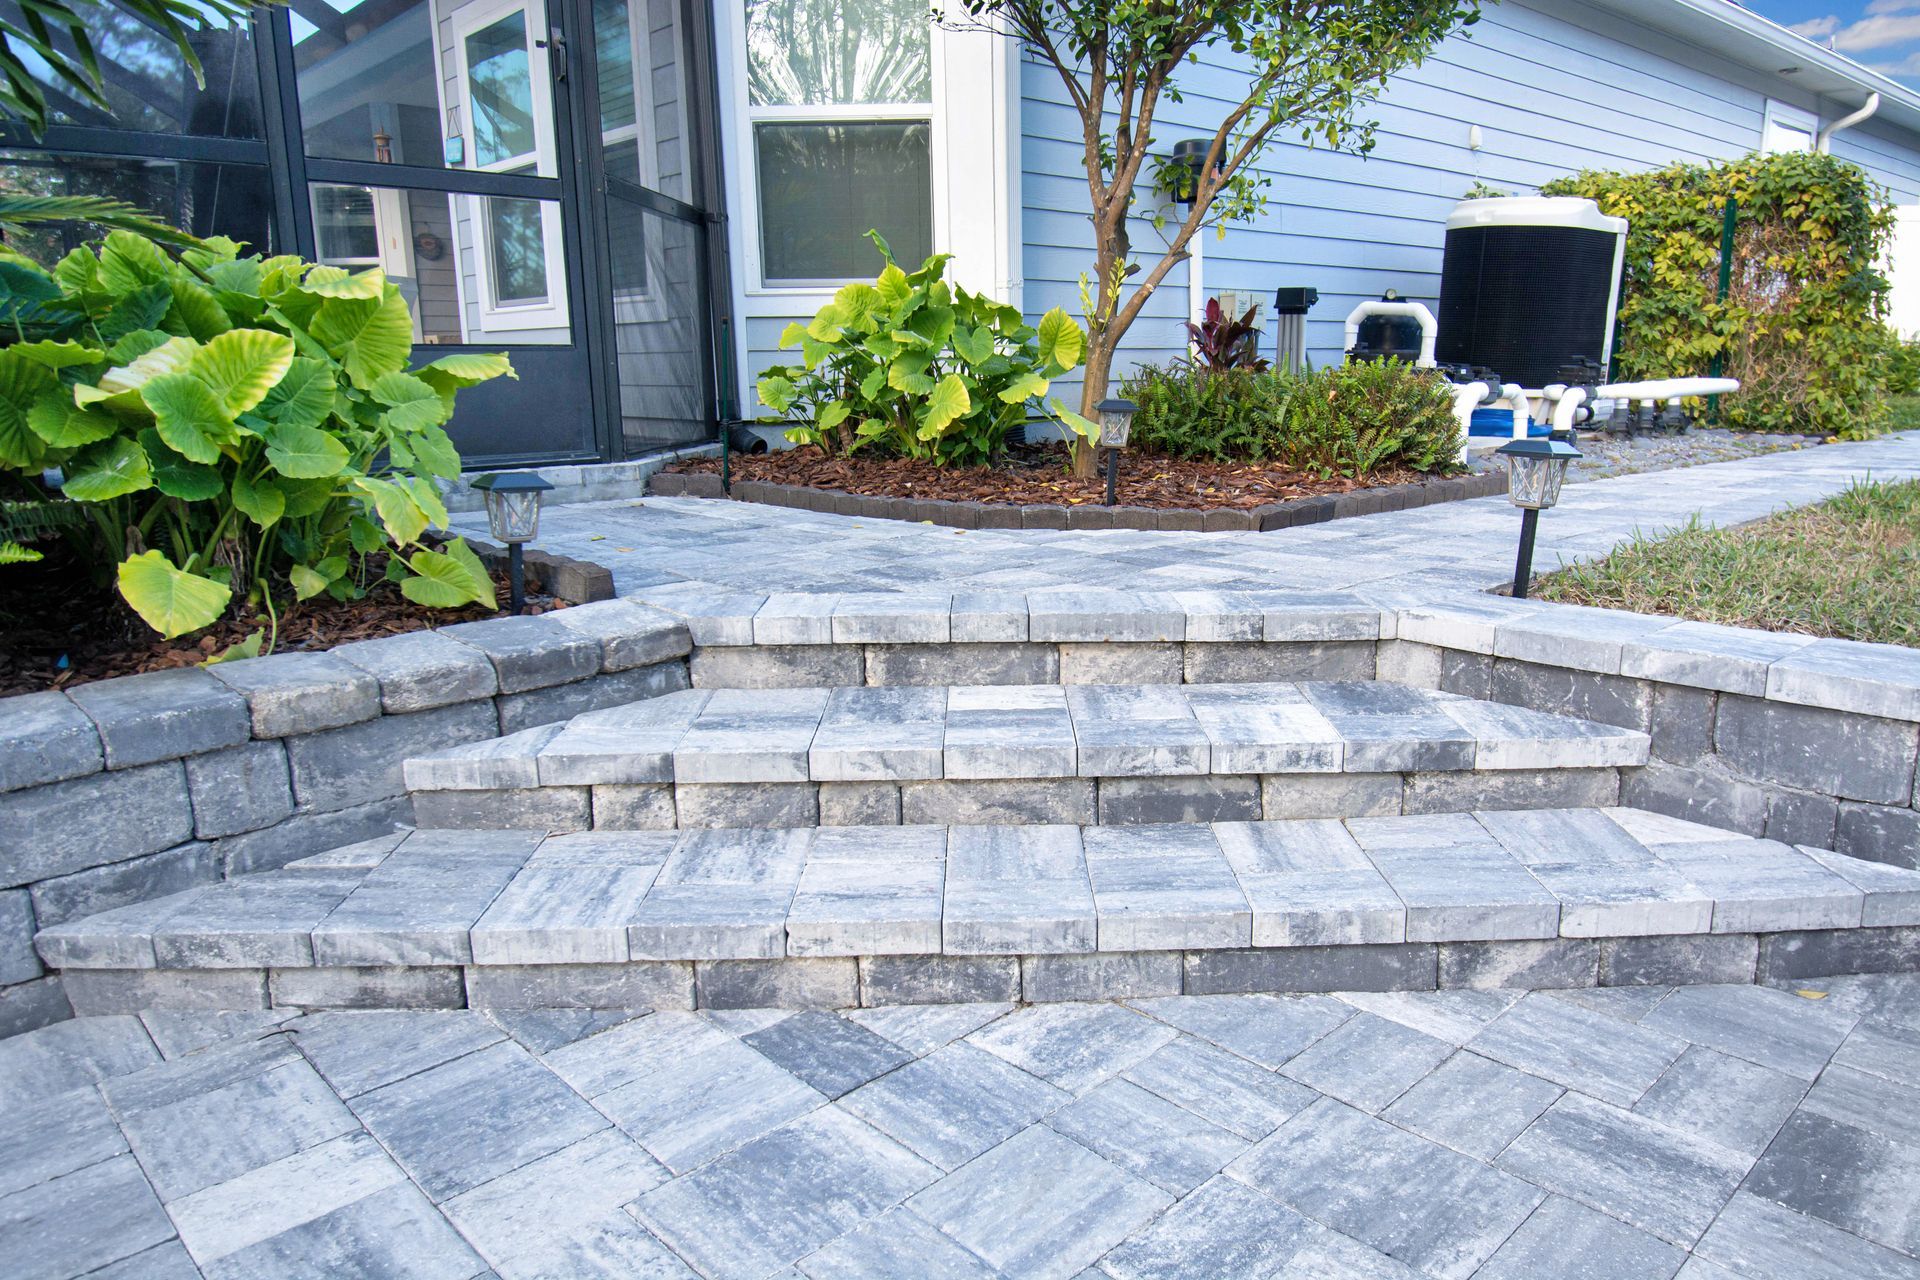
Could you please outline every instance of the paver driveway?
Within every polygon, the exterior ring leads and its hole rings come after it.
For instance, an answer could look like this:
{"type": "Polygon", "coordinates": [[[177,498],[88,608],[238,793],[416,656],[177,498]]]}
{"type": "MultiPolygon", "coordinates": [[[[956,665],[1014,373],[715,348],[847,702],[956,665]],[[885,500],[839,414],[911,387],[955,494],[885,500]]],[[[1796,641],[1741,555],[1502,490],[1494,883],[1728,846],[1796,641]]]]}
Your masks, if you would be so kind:
{"type": "Polygon", "coordinates": [[[906,1007],[852,1012],[158,1014],[81,1019],[0,1043],[0,1270],[10,1276],[811,1277],[1547,1278],[1920,1277],[1920,976],[1826,979],[1795,990],[1748,987],[1276,997],[1183,997],[1115,1004],[906,1007]]]}

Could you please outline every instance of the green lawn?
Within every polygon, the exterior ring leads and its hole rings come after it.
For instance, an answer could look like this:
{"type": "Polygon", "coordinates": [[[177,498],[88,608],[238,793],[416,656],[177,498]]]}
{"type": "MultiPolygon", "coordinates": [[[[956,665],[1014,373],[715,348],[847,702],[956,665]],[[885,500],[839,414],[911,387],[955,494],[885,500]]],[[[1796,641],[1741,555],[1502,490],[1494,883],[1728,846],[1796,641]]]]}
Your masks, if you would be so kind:
{"type": "Polygon", "coordinates": [[[1830,500],[1730,530],[1706,529],[1696,523],[1659,539],[1636,538],[1601,561],[1560,571],[1538,583],[1533,594],[1541,598],[1779,631],[1920,646],[1920,482],[1863,483],[1830,500]]]}

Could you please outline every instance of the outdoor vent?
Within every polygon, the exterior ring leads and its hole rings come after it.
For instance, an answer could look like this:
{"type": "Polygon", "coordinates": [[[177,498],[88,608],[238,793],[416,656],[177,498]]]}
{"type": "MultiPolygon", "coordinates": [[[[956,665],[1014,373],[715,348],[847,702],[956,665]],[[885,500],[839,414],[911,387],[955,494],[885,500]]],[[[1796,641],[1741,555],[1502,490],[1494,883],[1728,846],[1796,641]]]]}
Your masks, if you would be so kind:
{"type": "Polygon", "coordinates": [[[1446,225],[1436,355],[1439,362],[1489,366],[1523,387],[1537,389],[1565,379],[1563,370],[1572,363],[1608,361],[1628,222],[1603,215],[1593,201],[1575,198],[1513,197],[1470,200],[1457,204],[1446,225]]]}

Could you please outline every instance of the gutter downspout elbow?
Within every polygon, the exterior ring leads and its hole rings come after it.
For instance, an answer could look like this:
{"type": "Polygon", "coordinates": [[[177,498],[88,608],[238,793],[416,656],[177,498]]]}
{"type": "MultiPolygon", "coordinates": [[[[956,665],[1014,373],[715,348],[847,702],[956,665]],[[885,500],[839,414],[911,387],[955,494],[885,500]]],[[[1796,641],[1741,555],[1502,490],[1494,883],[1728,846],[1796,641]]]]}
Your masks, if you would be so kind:
{"type": "Polygon", "coordinates": [[[1853,112],[1830,123],[1819,131],[1815,145],[1816,152],[1823,155],[1830,154],[1831,139],[1836,134],[1863,122],[1875,115],[1880,105],[1881,96],[1877,91],[1869,94],[1863,106],[1853,112]]]}

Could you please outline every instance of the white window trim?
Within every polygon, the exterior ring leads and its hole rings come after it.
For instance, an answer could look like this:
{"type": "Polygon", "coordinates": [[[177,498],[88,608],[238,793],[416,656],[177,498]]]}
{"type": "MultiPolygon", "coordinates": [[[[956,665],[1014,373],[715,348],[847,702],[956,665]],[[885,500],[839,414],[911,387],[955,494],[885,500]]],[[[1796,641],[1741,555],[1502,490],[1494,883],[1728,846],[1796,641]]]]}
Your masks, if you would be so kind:
{"type": "MultiPolygon", "coordinates": [[[[467,98],[470,79],[466,38],[516,11],[524,12],[535,141],[534,174],[545,177],[557,175],[550,70],[546,45],[545,0],[496,0],[465,5],[454,11],[451,20],[464,151],[469,169],[480,172],[499,172],[524,167],[524,158],[484,165],[478,164],[473,105],[467,98]]],[[[544,303],[495,304],[489,224],[486,213],[488,196],[460,195],[472,233],[480,328],[487,333],[563,329],[570,321],[559,202],[536,200],[540,212],[548,294],[544,303]]]]}
{"type": "MultiPolygon", "coordinates": [[[[1022,301],[1020,54],[1017,40],[986,31],[955,31],[936,25],[931,34],[932,90],[930,153],[934,252],[954,253],[948,276],[967,287],[1020,307],[1022,301]]],[[[846,111],[849,118],[926,118],[926,106],[749,108],[744,0],[714,0],[714,29],[726,91],[719,96],[722,135],[728,145],[723,165],[730,256],[736,265],[732,282],[737,375],[744,413],[752,417],[757,400],[747,331],[755,320],[807,318],[829,301],[838,285],[770,286],[762,283],[759,195],[752,129],[755,121],[789,111],[794,119],[821,119],[846,111]]]]}
{"type": "Polygon", "coordinates": [[[1805,133],[1809,139],[1808,150],[1814,149],[1819,129],[1819,120],[1816,114],[1769,97],[1766,102],[1758,149],[1764,154],[1770,154],[1769,141],[1775,126],[1805,133]]]}

